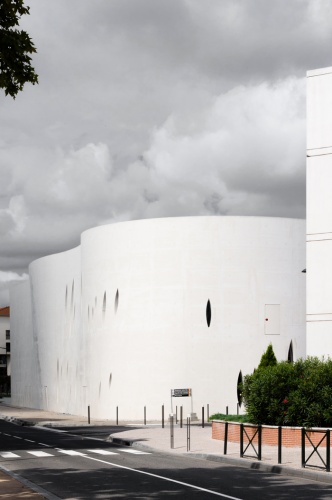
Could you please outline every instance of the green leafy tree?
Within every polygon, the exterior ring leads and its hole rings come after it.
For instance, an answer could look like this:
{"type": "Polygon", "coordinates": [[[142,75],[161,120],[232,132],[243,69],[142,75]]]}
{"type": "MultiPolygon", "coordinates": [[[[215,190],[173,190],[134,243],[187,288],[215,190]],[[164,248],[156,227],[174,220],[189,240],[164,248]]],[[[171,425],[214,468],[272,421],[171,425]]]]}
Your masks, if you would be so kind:
{"type": "Polygon", "coordinates": [[[29,54],[35,53],[36,49],[29,35],[23,30],[17,29],[21,16],[29,13],[29,7],[24,7],[24,0],[1,0],[0,5],[0,88],[4,89],[6,95],[9,95],[15,98],[18,92],[23,90],[24,84],[28,82],[34,84],[38,83],[38,76],[31,65],[31,58],[29,54]]]}
{"type": "Polygon", "coordinates": [[[259,364],[258,369],[264,368],[277,365],[277,360],[273,350],[272,344],[270,343],[267,348],[265,353],[262,356],[259,364]]]}

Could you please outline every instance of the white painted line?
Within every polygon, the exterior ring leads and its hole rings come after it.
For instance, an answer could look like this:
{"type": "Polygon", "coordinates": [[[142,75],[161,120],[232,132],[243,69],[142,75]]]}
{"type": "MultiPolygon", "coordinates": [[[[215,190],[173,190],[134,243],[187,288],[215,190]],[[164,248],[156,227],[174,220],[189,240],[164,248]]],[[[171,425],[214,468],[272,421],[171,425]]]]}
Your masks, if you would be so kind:
{"type": "Polygon", "coordinates": [[[24,439],[21,437],[12,435],[14,436],[11,436],[17,439],[24,439]]]}
{"type": "Polygon", "coordinates": [[[72,456],[86,456],[86,454],[79,452],[77,452],[73,450],[69,450],[57,449],[57,451],[59,451],[61,453],[72,456]]]}
{"type": "Polygon", "coordinates": [[[148,452],[144,452],[136,449],[128,448],[120,448],[119,451],[128,453],[133,454],[142,455],[142,454],[146,455],[147,454],[152,454],[148,452]]]}
{"type": "Polygon", "coordinates": [[[19,455],[9,452],[2,452],[1,454],[0,452],[0,456],[3,458],[19,458],[19,455]]]}
{"type": "Polygon", "coordinates": [[[243,500],[238,497],[234,497],[211,490],[203,488],[187,483],[179,481],[166,477],[147,472],[112,463],[99,459],[85,455],[86,459],[92,460],[109,465],[122,469],[123,469],[149,476],[184,486],[197,490],[209,493],[213,495],[217,496],[231,500],[243,500]]]}
{"type": "Polygon", "coordinates": [[[2,433],[5,435],[11,437],[11,435],[6,433],[2,433]]]}
{"type": "Polygon", "coordinates": [[[26,452],[37,457],[44,457],[55,456],[53,455],[52,454],[41,451],[33,451],[29,452],[26,452]]]}
{"type": "Polygon", "coordinates": [[[92,450],[88,450],[86,451],[102,455],[117,455],[118,453],[113,452],[100,449],[94,449],[92,450]]]}
{"type": "Polygon", "coordinates": [[[52,446],[42,443],[37,443],[40,445],[47,447],[51,447],[52,446]]]}
{"type": "Polygon", "coordinates": [[[24,440],[32,443],[36,443],[37,442],[26,438],[24,440]]]}

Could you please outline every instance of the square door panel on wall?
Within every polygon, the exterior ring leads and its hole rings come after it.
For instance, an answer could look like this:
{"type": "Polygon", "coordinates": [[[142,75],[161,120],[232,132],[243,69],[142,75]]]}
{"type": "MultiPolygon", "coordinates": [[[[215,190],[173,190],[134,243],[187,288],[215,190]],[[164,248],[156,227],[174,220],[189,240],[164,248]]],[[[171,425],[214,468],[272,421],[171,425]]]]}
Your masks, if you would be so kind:
{"type": "Polygon", "coordinates": [[[280,333],[280,304],[265,304],[265,335],[279,335],[280,333]]]}

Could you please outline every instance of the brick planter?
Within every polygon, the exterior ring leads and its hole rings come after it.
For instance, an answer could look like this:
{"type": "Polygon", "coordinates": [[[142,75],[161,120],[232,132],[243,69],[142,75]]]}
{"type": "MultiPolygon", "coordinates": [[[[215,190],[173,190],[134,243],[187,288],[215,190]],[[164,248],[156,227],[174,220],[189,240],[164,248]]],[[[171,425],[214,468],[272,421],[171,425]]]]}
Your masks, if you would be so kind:
{"type": "MultiPolygon", "coordinates": [[[[282,446],[287,447],[301,446],[301,427],[282,427],[282,446]]],[[[278,446],[278,426],[272,426],[262,425],[262,444],[265,445],[278,446]]],[[[212,439],[224,440],[225,426],[225,421],[213,420],[212,423],[212,439]]],[[[228,442],[240,442],[240,423],[236,422],[228,422],[228,442]]],[[[307,432],[314,445],[317,445],[323,436],[321,432],[316,432],[320,430],[325,432],[326,428],[312,428],[309,433],[307,428],[307,432]]],[[[251,424],[245,424],[247,433],[250,437],[255,433],[255,428],[247,427],[251,424]]],[[[325,446],[326,439],[324,439],[320,446],[325,446]]],[[[253,442],[257,442],[257,434],[253,442]]]]}

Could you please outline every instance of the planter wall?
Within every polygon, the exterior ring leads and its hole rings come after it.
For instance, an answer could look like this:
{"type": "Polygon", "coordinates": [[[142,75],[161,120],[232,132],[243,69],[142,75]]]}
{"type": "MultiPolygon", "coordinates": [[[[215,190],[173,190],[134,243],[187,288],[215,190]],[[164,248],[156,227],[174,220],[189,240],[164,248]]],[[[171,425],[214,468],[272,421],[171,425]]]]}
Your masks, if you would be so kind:
{"type": "MultiPolygon", "coordinates": [[[[301,427],[282,427],[282,446],[288,447],[301,446],[301,427]]],[[[265,445],[278,446],[278,426],[272,426],[262,425],[262,444],[265,445]]],[[[224,440],[225,430],[225,421],[212,420],[212,439],[224,440]]],[[[228,442],[240,442],[240,423],[236,422],[228,422],[228,442]]],[[[314,445],[317,445],[322,438],[322,433],[316,431],[321,430],[325,431],[327,429],[319,428],[321,429],[314,428],[307,432],[314,445]]],[[[255,427],[250,427],[250,424],[245,424],[247,434],[251,437],[255,431],[255,427]]],[[[324,439],[320,446],[325,446],[325,441],[324,439]]],[[[257,435],[253,442],[257,444],[257,435]]]]}

